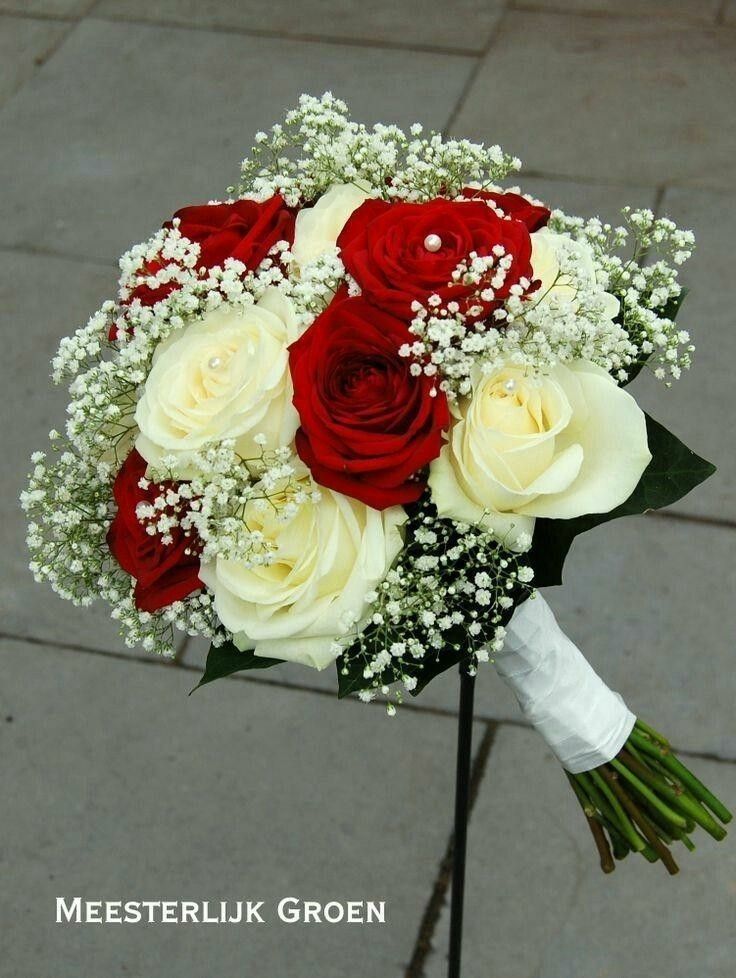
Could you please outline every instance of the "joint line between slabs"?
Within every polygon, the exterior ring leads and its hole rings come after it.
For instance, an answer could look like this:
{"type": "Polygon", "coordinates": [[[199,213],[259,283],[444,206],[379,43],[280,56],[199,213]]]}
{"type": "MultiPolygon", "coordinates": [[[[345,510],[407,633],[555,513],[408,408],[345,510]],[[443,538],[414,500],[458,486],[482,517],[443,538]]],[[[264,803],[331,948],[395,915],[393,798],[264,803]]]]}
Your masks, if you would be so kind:
{"type": "Polygon", "coordinates": [[[81,264],[86,264],[113,270],[118,268],[117,262],[113,260],[107,260],[83,254],[71,253],[38,246],[19,244],[0,244],[0,253],[14,254],[34,258],[47,258],[81,264]]]}
{"type": "MultiPolygon", "coordinates": [[[[622,11],[614,9],[598,10],[591,7],[586,9],[572,8],[564,5],[554,6],[532,0],[510,0],[509,10],[515,13],[540,14],[573,18],[582,18],[596,20],[621,20],[626,19],[664,23],[670,20],[676,24],[693,26],[705,29],[711,28],[714,22],[709,18],[696,18],[685,15],[670,14],[666,12],[646,11],[640,13],[628,10],[622,11]]],[[[726,6],[730,0],[724,0],[726,6]]]]}
{"type": "Polygon", "coordinates": [[[504,6],[500,11],[498,16],[490,31],[488,38],[482,49],[476,52],[476,60],[472,67],[455,104],[451,110],[445,125],[442,129],[442,135],[447,138],[451,129],[463,108],[480,72],[482,66],[497,36],[501,32],[502,23],[509,7],[504,6]]]}
{"type": "MultiPolygon", "coordinates": [[[[83,645],[0,631],[0,639],[38,647],[80,653],[126,663],[176,669],[201,676],[201,667],[180,660],[190,640],[185,641],[173,657],[145,656],[110,650],[105,650],[83,645]]],[[[286,691],[293,691],[337,699],[335,691],[311,686],[301,683],[289,682],[244,672],[223,677],[227,680],[255,683],[286,691]]],[[[458,711],[445,707],[426,705],[416,701],[405,700],[401,708],[415,714],[457,720],[458,711]]],[[[474,723],[492,726],[496,729],[503,727],[532,730],[532,726],[524,720],[512,718],[495,718],[477,714],[474,723]]],[[[732,765],[736,764],[736,758],[723,757],[708,751],[699,751],[681,747],[674,743],[673,748],[678,754],[686,757],[732,765]]],[[[385,709],[385,701],[375,700],[369,704],[359,704],[356,697],[348,697],[342,701],[357,705],[362,708],[385,709]]]]}
{"type": "MultiPolygon", "coordinates": [[[[58,52],[78,26],[82,19],[86,17],[97,4],[100,0],[88,0],[87,5],[83,9],[78,16],[66,20],[68,27],[46,51],[34,60],[34,64],[37,70],[41,68],[58,52]]],[[[64,22],[60,17],[59,22],[64,22]]],[[[16,89],[15,94],[20,89],[16,89]]]]}
{"type": "MultiPolygon", "coordinates": [[[[412,956],[404,974],[404,978],[423,978],[427,959],[432,950],[432,942],[452,881],[452,864],[454,848],[454,829],[450,834],[445,851],[439,865],[434,884],[422,916],[412,956]]],[[[484,732],[472,763],[470,784],[468,821],[470,821],[499,724],[494,721],[486,721],[484,732]]]]}
{"type": "Polygon", "coordinates": [[[285,41],[297,43],[334,45],[411,53],[420,53],[469,59],[478,57],[480,51],[476,49],[417,43],[411,44],[350,36],[324,35],[296,32],[292,33],[271,29],[248,28],[222,24],[197,24],[174,20],[120,16],[112,12],[101,12],[97,15],[93,12],[90,18],[101,22],[167,29],[177,29],[196,32],[232,34],[248,38],[285,41]]]}

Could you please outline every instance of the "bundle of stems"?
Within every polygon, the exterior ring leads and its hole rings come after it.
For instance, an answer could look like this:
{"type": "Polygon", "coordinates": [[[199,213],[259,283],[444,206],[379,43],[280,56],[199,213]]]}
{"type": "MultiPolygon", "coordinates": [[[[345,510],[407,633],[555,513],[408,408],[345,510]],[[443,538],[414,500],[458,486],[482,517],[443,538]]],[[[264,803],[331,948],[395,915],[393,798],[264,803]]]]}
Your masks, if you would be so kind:
{"type": "Polygon", "coordinates": [[[621,860],[631,852],[639,852],[650,862],[661,861],[672,876],[680,870],[669,847],[679,841],[690,851],[696,849],[690,835],[698,825],[719,842],[728,834],[720,823],[729,823],[733,815],[677,757],[667,739],[638,718],[624,746],[614,759],[592,770],[577,774],[566,773],[583,811],[596,844],[603,873],[611,873],[615,867],[614,859],[621,860]]]}

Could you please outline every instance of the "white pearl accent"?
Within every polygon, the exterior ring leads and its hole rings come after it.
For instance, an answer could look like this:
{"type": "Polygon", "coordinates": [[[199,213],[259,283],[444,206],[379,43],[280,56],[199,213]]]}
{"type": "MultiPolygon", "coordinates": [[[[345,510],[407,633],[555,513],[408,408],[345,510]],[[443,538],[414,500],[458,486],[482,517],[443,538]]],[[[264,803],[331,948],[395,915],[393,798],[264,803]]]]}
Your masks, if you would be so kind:
{"type": "Polygon", "coordinates": [[[511,378],[504,383],[504,389],[509,393],[514,393],[517,387],[517,383],[515,379],[511,378]]]}
{"type": "Polygon", "coordinates": [[[442,246],[442,239],[438,234],[432,233],[426,236],[423,243],[426,250],[430,252],[438,252],[442,246]]]}
{"type": "Polygon", "coordinates": [[[208,367],[213,370],[218,369],[221,365],[222,361],[220,357],[214,355],[208,362],[208,367]]]}

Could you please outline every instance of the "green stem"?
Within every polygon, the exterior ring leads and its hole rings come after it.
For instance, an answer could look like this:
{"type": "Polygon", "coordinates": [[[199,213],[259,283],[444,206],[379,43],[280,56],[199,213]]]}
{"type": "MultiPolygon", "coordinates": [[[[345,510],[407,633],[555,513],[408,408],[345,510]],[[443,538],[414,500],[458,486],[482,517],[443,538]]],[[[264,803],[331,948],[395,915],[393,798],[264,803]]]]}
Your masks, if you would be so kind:
{"type": "Polygon", "coordinates": [[[636,805],[632,798],[624,790],[618,780],[616,773],[603,765],[600,770],[602,776],[610,786],[611,790],[617,797],[621,804],[628,812],[631,818],[639,828],[653,849],[662,860],[669,873],[673,875],[677,873],[679,869],[667,846],[662,843],[651,823],[636,805]]]}
{"type": "Polygon", "coordinates": [[[700,799],[708,803],[702,793],[710,800],[719,811],[727,816],[724,820],[718,813],[722,821],[731,821],[731,813],[671,753],[663,751],[644,738],[632,733],[632,737],[636,737],[635,743],[645,752],[656,757],[667,770],[681,779],[684,785],[692,791],[695,798],[684,792],[678,792],[675,787],[666,792],[662,788],[662,793],[666,795],[673,805],[696,822],[718,841],[726,837],[726,830],[719,826],[700,803],[700,799]]]}
{"type": "Polygon", "coordinates": [[[640,852],[644,849],[646,844],[637,831],[614,794],[601,776],[600,769],[592,769],[589,773],[595,784],[603,793],[616,814],[617,820],[626,839],[633,851],[640,852]]]}
{"type": "Polygon", "coordinates": [[[599,811],[615,825],[618,822],[616,813],[609,803],[605,796],[597,787],[591,776],[591,772],[582,772],[574,776],[588,796],[599,811]]]}
{"type": "Polygon", "coordinates": [[[609,835],[615,858],[619,860],[625,858],[631,850],[625,838],[614,824],[609,821],[606,817],[598,812],[596,812],[593,817],[605,828],[609,835]]]}
{"type": "Polygon", "coordinates": [[[615,865],[603,828],[598,820],[594,817],[595,813],[594,808],[582,789],[575,781],[572,775],[566,772],[568,779],[581,806],[599,854],[600,864],[602,871],[607,874],[614,871],[615,865]]]}
{"type": "Polygon", "coordinates": [[[634,787],[634,789],[654,807],[658,810],[667,821],[683,829],[686,828],[687,823],[684,817],[664,803],[652,790],[620,761],[616,757],[609,762],[613,768],[634,787]]]}
{"type": "Polygon", "coordinates": [[[635,727],[650,737],[664,746],[669,748],[671,743],[661,734],[638,717],[635,722],[635,727]]]}

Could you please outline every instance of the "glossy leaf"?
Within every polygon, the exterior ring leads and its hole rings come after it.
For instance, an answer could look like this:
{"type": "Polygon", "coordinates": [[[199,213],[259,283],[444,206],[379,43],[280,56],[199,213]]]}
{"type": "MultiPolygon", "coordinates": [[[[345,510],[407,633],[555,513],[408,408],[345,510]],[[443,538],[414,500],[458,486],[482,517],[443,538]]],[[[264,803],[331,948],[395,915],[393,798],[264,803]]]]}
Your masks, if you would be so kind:
{"type": "Polygon", "coordinates": [[[231,641],[219,646],[211,645],[208,654],[204,672],[198,684],[190,691],[190,695],[197,689],[204,685],[237,672],[258,669],[265,669],[281,663],[282,660],[257,656],[251,651],[240,651],[231,641]]]}

